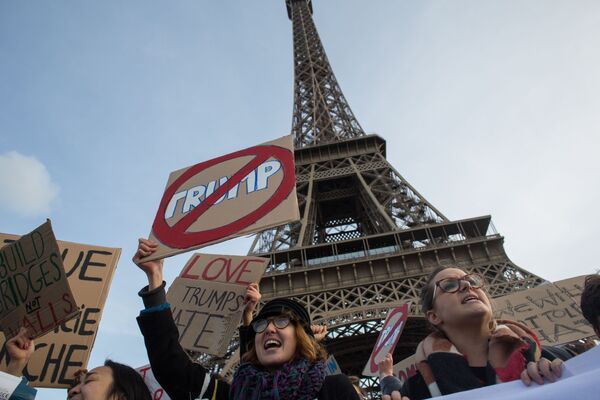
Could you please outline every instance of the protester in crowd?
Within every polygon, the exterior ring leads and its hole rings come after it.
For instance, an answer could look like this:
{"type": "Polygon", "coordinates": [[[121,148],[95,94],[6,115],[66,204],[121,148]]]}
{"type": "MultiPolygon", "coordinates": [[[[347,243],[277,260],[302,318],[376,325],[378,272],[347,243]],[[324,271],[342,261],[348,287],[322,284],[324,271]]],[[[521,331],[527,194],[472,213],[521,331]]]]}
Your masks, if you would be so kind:
{"type": "Polygon", "coordinates": [[[97,367],[89,371],[85,370],[80,370],[76,377],[74,385],[68,392],[68,400],[152,400],[150,392],[143,379],[139,373],[131,367],[110,360],[106,360],[103,366],[97,367]]]}
{"type": "MultiPolygon", "coordinates": [[[[289,299],[277,299],[267,302],[253,319],[245,337],[247,349],[233,378],[231,385],[221,382],[215,387],[209,373],[200,365],[191,361],[178,342],[178,332],[165,296],[163,277],[163,261],[140,262],[141,258],[151,255],[157,248],[156,243],[140,238],[137,252],[132,259],[147,276],[149,285],[140,291],[145,307],[138,318],[138,323],[142,332],[153,372],[157,380],[173,400],[186,400],[199,398],[244,400],[249,399],[314,400],[360,400],[346,375],[325,375],[326,352],[313,336],[310,317],[305,308],[297,302],[289,299]]],[[[248,298],[246,310],[256,307],[248,298]]]]}
{"type": "MultiPolygon", "coordinates": [[[[104,366],[97,367],[89,371],[81,369],[76,375],[74,385],[68,392],[68,400],[151,400],[150,392],[139,373],[133,368],[107,359],[104,366]]],[[[34,342],[30,339],[25,328],[21,328],[19,334],[6,342],[6,346],[10,359],[7,372],[16,376],[20,376],[29,361],[35,349],[34,342]]],[[[19,397],[29,399],[34,397],[19,397]]]]}
{"type": "Polygon", "coordinates": [[[584,287],[581,297],[581,308],[583,315],[592,326],[597,336],[600,338],[600,275],[594,275],[586,276],[584,287]]]}
{"type": "Polygon", "coordinates": [[[529,386],[532,381],[543,385],[544,378],[553,383],[560,376],[562,360],[558,359],[551,361],[540,356],[541,346],[535,333],[526,326],[517,322],[494,319],[490,297],[484,289],[484,278],[477,274],[468,274],[459,268],[449,267],[439,267],[431,273],[421,291],[421,308],[435,331],[418,344],[415,355],[418,372],[406,381],[400,390],[400,381],[392,375],[391,366],[393,361],[390,354],[380,365],[382,389],[385,396],[391,393],[399,399],[400,394],[414,400],[424,399],[519,379],[529,386]]]}

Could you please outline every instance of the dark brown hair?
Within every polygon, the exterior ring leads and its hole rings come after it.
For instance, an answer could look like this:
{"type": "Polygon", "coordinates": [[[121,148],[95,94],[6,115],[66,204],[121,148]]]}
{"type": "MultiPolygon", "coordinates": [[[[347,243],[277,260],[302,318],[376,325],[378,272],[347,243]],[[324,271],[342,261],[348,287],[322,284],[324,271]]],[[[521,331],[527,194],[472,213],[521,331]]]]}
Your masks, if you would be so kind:
{"type": "MultiPolygon", "coordinates": [[[[453,269],[457,269],[467,273],[469,273],[462,268],[457,266],[439,266],[433,270],[427,278],[425,284],[421,287],[420,294],[420,300],[422,313],[426,316],[428,311],[433,310],[433,296],[435,285],[434,279],[438,273],[446,269],[452,268],[453,269]]],[[[492,313],[493,311],[493,302],[491,297],[485,288],[480,288],[484,293],[490,302],[492,306],[492,313]]],[[[491,329],[494,329],[496,324],[494,318],[492,318],[491,329]]],[[[430,324],[433,329],[437,331],[441,331],[440,328],[432,324],[430,324]]]]}
{"type": "Polygon", "coordinates": [[[581,306],[582,314],[595,330],[596,332],[600,331],[599,321],[600,315],[600,275],[591,275],[586,277],[585,284],[581,297],[581,306]]]}

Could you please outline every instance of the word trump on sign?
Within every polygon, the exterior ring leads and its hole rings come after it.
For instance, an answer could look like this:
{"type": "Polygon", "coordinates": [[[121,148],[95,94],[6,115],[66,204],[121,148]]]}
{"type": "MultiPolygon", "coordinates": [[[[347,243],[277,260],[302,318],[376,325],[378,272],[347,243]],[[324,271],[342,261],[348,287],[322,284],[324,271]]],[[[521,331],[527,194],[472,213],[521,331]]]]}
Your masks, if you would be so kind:
{"type": "Polygon", "coordinates": [[[163,258],[239,236],[298,220],[299,214],[296,192],[293,141],[291,135],[276,140],[209,160],[171,173],[153,224],[149,238],[160,245],[154,254],[143,259],[144,261],[163,258]]]}
{"type": "MultiPolygon", "coordinates": [[[[189,212],[198,206],[207,198],[214,193],[218,187],[225,186],[231,177],[225,176],[218,179],[203,185],[203,184],[175,193],[168,204],[165,213],[165,219],[169,219],[173,217],[177,208],[181,207],[180,212],[183,215],[189,212]]],[[[281,170],[281,162],[275,160],[262,163],[259,167],[252,171],[230,189],[224,195],[214,202],[215,206],[225,200],[237,199],[240,185],[245,186],[245,194],[248,195],[254,192],[267,189],[269,185],[269,178],[281,170]]]]}
{"type": "Polygon", "coordinates": [[[230,340],[239,324],[244,306],[244,298],[248,284],[258,282],[262,276],[268,263],[268,258],[198,254],[194,254],[186,264],[179,276],[172,284],[167,294],[167,299],[171,306],[174,320],[179,332],[179,343],[187,350],[221,356],[225,354],[230,340]]]}
{"type": "Polygon", "coordinates": [[[374,348],[363,371],[363,375],[372,376],[377,376],[379,367],[378,364],[384,359],[387,354],[392,352],[398,341],[406,322],[410,308],[410,302],[390,310],[375,344],[374,348]]]}

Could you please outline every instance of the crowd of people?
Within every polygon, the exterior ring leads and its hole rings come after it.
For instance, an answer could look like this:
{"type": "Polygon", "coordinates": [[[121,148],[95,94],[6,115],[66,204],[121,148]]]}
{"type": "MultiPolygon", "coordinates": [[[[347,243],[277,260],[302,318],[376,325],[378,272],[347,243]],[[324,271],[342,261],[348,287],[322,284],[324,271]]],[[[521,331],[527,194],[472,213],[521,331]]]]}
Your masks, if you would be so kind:
{"type": "MultiPolygon", "coordinates": [[[[302,304],[290,299],[275,299],[268,302],[256,313],[261,297],[257,283],[247,285],[242,323],[239,329],[241,361],[230,383],[219,380],[200,365],[192,361],[179,343],[179,334],[167,301],[163,276],[163,260],[141,261],[156,252],[157,244],[141,238],[133,261],[146,276],[149,284],[138,292],[145,306],[137,318],[154,376],[172,400],[211,399],[253,400],[266,399],[297,400],[357,400],[366,398],[358,379],[341,374],[327,376],[325,361],[328,353],[320,340],[326,335],[326,328],[312,325],[310,315],[302,304]]],[[[542,356],[542,348],[535,332],[519,322],[494,319],[492,302],[485,288],[485,278],[458,268],[441,266],[431,273],[421,291],[421,309],[433,330],[417,347],[415,357],[418,372],[403,383],[393,375],[393,361],[391,353],[379,364],[381,391],[383,400],[412,400],[425,399],[520,379],[525,385],[551,383],[561,377],[562,359],[542,356]]],[[[102,366],[78,372],[67,395],[69,400],[151,400],[151,395],[142,378],[135,369],[108,359],[102,366]]],[[[33,341],[29,339],[26,330],[22,329],[19,334],[6,342],[6,349],[10,359],[7,372],[20,377],[34,350],[33,341]]],[[[581,300],[582,313],[600,337],[600,274],[587,277],[581,300]]],[[[33,398],[31,393],[22,393],[20,399],[33,398]]]]}

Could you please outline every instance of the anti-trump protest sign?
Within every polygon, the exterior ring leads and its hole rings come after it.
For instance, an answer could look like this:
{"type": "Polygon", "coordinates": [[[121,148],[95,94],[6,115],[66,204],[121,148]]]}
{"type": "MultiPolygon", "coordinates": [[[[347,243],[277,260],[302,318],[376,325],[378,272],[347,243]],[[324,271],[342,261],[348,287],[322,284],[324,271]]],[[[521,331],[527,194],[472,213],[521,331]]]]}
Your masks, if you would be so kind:
{"type": "MultiPolygon", "coordinates": [[[[86,367],[94,342],[111,281],[120,255],[120,249],[86,245],[62,241],[58,241],[59,255],[76,303],[76,307],[80,312],[79,316],[56,327],[50,332],[35,340],[36,350],[24,372],[32,385],[38,387],[64,388],[69,386],[76,371],[86,367]]],[[[7,354],[4,345],[4,338],[0,336],[0,369],[5,369],[7,365],[7,354]]],[[[0,233],[0,246],[7,245],[17,240],[19,236],[0,233]]]]}
{"type": "Polygon", "coordinates": [[[0,328],[7,339],[17,335],[21,327],[25,327],[31,339],[37,338],[79,314],[79,310],[71,292],[62,263],[58,246],[49,220],[31,232],[13,243],[0,249],[0,328]]]}
{"type": "Polygon", "coordinates": [[[225,355],[230,339],[234,334],[240,321],[244,306],[244,298],[248,284],[260,281],[269,259],[254,257],[194,254],[183,269],[179,277],[175,279],[167,294],[167,299],[171,306],[174,320],[178,328],[182,347],[188,350],[221,356],[225,355]]]}
{"type": "Polygon", "coordinates": [[[406,303],[391,310],[390,310],[379,335],[376,341],[372,352],[363,371],[363,375],[370,376],[377,376],[379,368],[378,365],[385,357],[388,353],[392,353],[399,339],[408,317],[410,309],[410,303],[406,303]]]}
{"type": "Polygon", "coordinates": [[[163,258],[246,234],[298,220],[299,216],[295,184],[293,141],[291,135],[260,145],[215,158],[171,173],[153,224],[150,239],[158,243],[159,247],[155,253],[143,260],[163,258]]]}
{"type": "Polygon", "coordinates": [[[594,335],[594,331],[582,315],[580,305],[580,300],[583,289],[585,276],[580,276],[552,283],[544,284],[540,286],[494,299],[496,311],[495,318],[517,320],[527,325],[537,333],[542,344],[554,345],[567,343],[594,335]]]}

